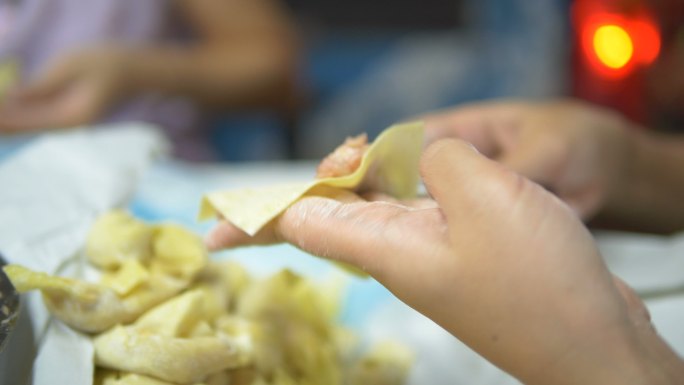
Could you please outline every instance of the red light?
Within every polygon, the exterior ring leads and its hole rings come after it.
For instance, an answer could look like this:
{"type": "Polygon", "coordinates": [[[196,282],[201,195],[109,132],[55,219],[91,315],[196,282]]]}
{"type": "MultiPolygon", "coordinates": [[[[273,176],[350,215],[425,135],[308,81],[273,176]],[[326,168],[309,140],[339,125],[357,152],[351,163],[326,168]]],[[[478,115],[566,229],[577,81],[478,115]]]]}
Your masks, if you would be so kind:
{"type": "Polygon", "coordinates": [[[650,65],[657,57],[660,51],[661,42],[660,39],[660,34],[657,27],[650,21],[646,20],[637,20],[632,23],[631,28],[633,32],[633,38],[637,49],[635,52],[636,59],[644,66],[650,65]]]}
{"type": "Polygon", "coordinates": [[[598,27],[593,34],[593,49],[594,53],[602,64],[607,67],[616,70],[624,67],[630,63],[634,55],[634,45],[631,35],[621,25],[607,24],[598,27]]]}
{"type": "MultiPolygon", "coordinates": [[[[619,15],[604,13],[596,13],[584,19],[580,27],[581,45],[584,58],[588,61],[591,69],[595,72],[604,77],[611,78],[621,78],[633,70],[634,62],[632,58],[634,48],[633,40],[630,32],[626,25],[624,18],[619,15]],[[597,38],[608,28],[614,28],[612,32],[613,42],[616,34],[615,31],[622,31],[629,41],[630,51],[627,58],[619,65],[614,61],[610,59],[611,56],[610,51],[613,46],[606,44],[612,40],[604,38],[601,44],[597,38]],[[607,63],[616,63],[616,65],[606,64],[607,63]]],[[[622,47],[623,55],[627,54],[624,47],[622,47]]]]}
{"type": "Polygon", "coordinates": [[[609,12],[590,7],[588,2],[574,10],[574,23],[579,32],[581,51],[590,68],[596,73],[605,78],[612,79],[622,78],[633,72],[636,68],[650,65],[658,56],[660,49],[660,34],[656,25],[646,13],[627,16],[614,12],[609,12]]]}

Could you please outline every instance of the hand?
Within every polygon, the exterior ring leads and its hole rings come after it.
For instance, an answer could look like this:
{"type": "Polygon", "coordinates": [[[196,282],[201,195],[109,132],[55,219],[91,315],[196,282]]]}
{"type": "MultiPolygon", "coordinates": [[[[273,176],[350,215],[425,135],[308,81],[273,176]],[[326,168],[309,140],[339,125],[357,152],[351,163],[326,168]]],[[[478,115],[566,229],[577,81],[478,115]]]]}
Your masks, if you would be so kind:
{"type": "Polygon", "coordinates": [[[629,123],[621,117],[611,112],[576,101],[538,103],[512,102],[475,104],[425,116],[428,143],[442,137],[459,137],[471,143],[483,154],[502,163],[506,167],[540,184],[558,196],[583,219],[589,219],[599,212],[614,195],[627,184],[627,169],[633,154],[628,133],[629,123]]]}
{"type": "Polygon", "coordinates": [[[103,49],[92,51],[85,51],[67,56],[58,61],[36,80],[12,92],[0,107],[0,132],[10,133],[25,132],[70,127],[92,123],[98,120],[116,103],[125,95],[127,78],[125,53],[112,49],[103,49]]]}
{"type": "Polygon", "coordinates": [[[213,249],[250,244],[286,241],[316,255],[353,264],[367,271],[406,303],[435,321],[490,361],[529,384],[668,383],[670,373],[657,366],[666,363],[680,371],[681,362],[653,331],[643,304],[624,284],[614,279],[605,266],[587,230],[570,210],[551,194],[528,180],[483,157],[462,141],[442,140],[429,147],[423,157],[421,169],[425,185],[435,202],[415,208],[397,203],[364,201],[342,192],[342,201],[317,197],[305,198],[294,204],[269,226],[252,238],[224,221],[209,234],[206,244],[213,249]]]}

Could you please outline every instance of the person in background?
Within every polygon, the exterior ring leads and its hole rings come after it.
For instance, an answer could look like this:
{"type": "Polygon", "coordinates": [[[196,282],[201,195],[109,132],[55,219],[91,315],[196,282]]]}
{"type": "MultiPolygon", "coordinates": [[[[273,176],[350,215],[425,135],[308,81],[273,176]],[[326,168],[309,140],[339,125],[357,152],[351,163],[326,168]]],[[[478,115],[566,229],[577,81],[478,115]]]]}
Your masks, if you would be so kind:
{"type": "Polygon", "coordinates": [[[367,201],[354,194],[341,192],[339,198],[307,197],[295,203],[266,228],[252,238],[223,220],[208,236],[205,243],[212,249],[288,241],[308,252],[362,267],[403,301],[436,322],[488,360],[527,384],[679,384],[684,376],[684,362],[655,331],[646,307],[631,288],[609,272],[583,219],[597,218],[633,228],[662,232],[684,230],[684,175],[678,167],[684,163],[684,141],[677,137],[661,137],[641,129],[612,112],[575,101],[534,102],[506,101],[466,106],[425,116],[428,146],[421,159],[421,175],[430,197],[415,201],[367,201]]]}
{"type": "Polygon", "coordinates": [[[85,2],[78,0],[0,0],[0,19],[4,24],[0,30],[0,66],[17,66],[20,78],[0,103],[0,133],[23,133],[97,123],[141,120],[159,124],[166,129],[176,145],[176,153],[182,157],[197,160],[209,160],[212,156],[207,140],[207,119],[203,117],[208,110],[233,111],[266,108],[286,113],[293,105],[297,53],[295,29],[288,13],[276,0],[98,0],[85,2]]]}

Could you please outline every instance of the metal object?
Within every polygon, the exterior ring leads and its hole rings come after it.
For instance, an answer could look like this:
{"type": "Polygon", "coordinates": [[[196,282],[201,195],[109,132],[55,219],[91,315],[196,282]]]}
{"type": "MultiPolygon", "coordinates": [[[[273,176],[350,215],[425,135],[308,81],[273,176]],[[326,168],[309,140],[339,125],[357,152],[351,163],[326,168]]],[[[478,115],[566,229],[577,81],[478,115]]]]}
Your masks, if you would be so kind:
{"type": "Polygon", "coordinates": [[[15,325],[19,314],[20,303],[18,294],[1,267],[5,265],[6,262],[0,254],[0,353],[6,344],[15,325]]]}

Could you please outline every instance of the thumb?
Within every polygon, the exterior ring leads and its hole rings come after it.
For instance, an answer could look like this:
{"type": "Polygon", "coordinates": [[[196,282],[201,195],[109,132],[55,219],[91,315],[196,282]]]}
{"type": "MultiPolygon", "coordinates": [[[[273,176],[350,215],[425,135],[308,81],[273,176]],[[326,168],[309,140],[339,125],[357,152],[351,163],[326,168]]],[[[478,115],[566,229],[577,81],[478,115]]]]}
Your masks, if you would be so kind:
{"type": "Polygon", "coordinates": [[[495,218],[505,217],[491,211],[495,210],[508,211],[519,203],[516,198],[521,190],[534,185],[519,175],[511,172],[495,161],[489,159],[477,152],[474,147],[463,141],[454,139],[439,140],[428,148],[421,159],[421,171],[426,188],[442,209],[453,232],[464,226],[470,226],[475,222],[495,218]]]}

